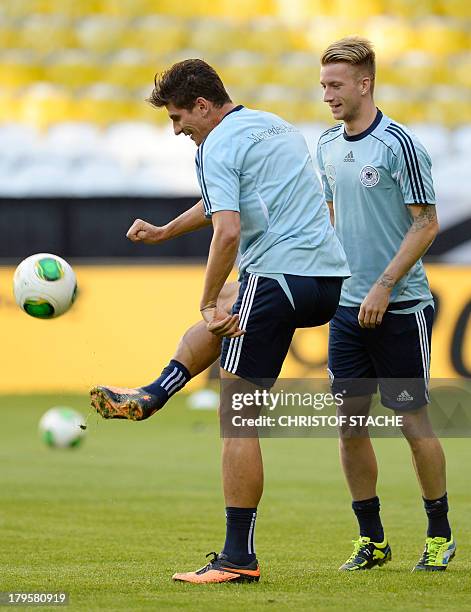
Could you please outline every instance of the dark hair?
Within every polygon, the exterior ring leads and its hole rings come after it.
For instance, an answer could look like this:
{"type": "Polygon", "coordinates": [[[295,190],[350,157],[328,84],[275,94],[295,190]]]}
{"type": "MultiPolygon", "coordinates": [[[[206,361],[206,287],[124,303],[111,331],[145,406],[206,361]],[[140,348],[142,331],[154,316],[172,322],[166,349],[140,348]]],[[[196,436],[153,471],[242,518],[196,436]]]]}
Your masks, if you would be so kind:
{"type": "Polygon", "coordinates": [[[147,101],[152,105],[159,108],[172,103],[178,108],[192,110],[198,97],[202,97],[212,102],[219,108],[231,100],[220,78],[214,69],[201,59],[188,59],[177,63],[163,73],[155,75],[153,91],[147,101]]]}

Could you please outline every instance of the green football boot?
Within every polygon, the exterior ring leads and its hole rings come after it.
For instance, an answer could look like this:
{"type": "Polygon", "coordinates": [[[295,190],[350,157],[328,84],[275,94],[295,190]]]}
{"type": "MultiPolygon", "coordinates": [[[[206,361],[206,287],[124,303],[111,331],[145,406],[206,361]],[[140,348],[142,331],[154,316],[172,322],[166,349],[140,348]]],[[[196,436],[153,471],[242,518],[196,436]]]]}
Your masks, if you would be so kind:
{"type": "Polygon", "coordinates": [[[354,548],[352,554],[348,560],[338,569],[341,571],[353,571],[370,569],[374,567],[383,565],[392,559],[391,549],[386,539],[381,543],[372,542],[369,537],[364,536],[360,536],[358,540],[353,540],[354,548]]]}
{"type": "Polygon", "coordinates": [[[413,571],[443,571],[447,569],[448,563],[452,560],[455,555],[456,549],[456,544],[452,535],[449,540],[443,537],[427,537],[423,554],[413,571]]]}

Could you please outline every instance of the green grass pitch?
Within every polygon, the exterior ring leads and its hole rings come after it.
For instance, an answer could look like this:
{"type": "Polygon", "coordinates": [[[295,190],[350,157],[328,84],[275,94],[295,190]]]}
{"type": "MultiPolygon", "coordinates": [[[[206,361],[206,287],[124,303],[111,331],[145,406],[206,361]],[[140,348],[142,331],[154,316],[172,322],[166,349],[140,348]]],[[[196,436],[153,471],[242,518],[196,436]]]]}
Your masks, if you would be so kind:
{"type": "Polygon", "coordinates": [[[69,591],[71,610],[130,611],[171,609],[180,610],[435,610],[452,609],[471,610],[470,545],[471,446],[469,438],[443,440],[448,460],[451,518],[458,544],[457,556],[446,573],[410,574],[423,548],[425,524],[424,514],[406,443],[398,439],[377,440],[383,520],[393,551],[393,561],[383,568],[355,574],[338,573],[337,568],[351,552],[351,540],[357,532],[337,458],[337,447],[335,439],[272,439],[262,441],[265,461],[265,494],[259,509],[256,542],[263,575],[259,584],[189,585],[172,583],[171,576],[175,571],[192,570],[203,565],[205,552],[220,550],[224,537],[224,506],[221,492],[219,458],[220,442],[215,412],[189,411],[184,396],[177,397],[161,412],[145,423],[105,422],[92,415],[83,448],[67,451],[47,449],[38,438],[37,423],[42,412],[54,405],[68,405],[88,413],[88,402],[85,396],[1,396],[0,401],[1,430],[0,523],[0,591],[69,591]]]}

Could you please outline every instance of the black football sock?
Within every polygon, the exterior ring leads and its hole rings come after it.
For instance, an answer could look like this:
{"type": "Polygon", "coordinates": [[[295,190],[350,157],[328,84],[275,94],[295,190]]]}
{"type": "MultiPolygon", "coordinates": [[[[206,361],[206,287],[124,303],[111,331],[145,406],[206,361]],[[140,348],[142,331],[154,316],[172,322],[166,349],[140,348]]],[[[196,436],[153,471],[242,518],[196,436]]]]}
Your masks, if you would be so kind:
{"type": "Polygon", "coordinates": [[[357,518],[360,530],[360,536],[369,537],[372,542],[379,543],[383,542],[384,538],[384,532],[380,517],[380,502],[378,496],[364,500],[352,502],[352,508],[357,518]]]}
{"type": "Polygon", "coordinates": [[[257,508],[251,508],[226,507],[226,538],[224,547],[222,553],[226,555],[229,561],[237,565],[246,565],[255,560],[254,536],[257,508]]]}
{"type": "Polygon", "coordinates": [[[428,500],[424,498],[424,505],[428,520],[427,537],[443,537],[449,540],[451,536],[451,529],[449,524],[447,515],[448,511],[448,504],[447,493],[442,497],[435,500],[428,500]]]}
{"type": "Polygon", "coordinates": [[[191,378],[191,375],[185,366],[176,360],[172,359],[168,365],[163,370],[160,376],[154,382],[141,388],[156,398],[151,408],[158,410],[162,408],[165,404],[176,392],[180,391],[191,378]]]}

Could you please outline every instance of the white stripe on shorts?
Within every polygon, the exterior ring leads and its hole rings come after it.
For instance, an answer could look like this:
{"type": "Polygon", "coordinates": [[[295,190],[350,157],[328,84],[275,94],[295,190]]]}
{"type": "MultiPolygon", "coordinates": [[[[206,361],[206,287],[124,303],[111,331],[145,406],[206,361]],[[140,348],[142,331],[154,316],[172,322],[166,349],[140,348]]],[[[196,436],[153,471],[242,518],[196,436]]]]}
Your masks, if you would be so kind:
{"type": "MultiPolygon", "coordinates": [[[[230,340],[228,349],[224,366],[223,366],[225,370],[229,371],[228,369],[230,364],[232,360],[231,358],[235,350],[238,338],[231,338],[230,340]]],[[[239,313],[239,326],[240,324],[240,317],[242,312],[245,308],[246,302],[249,295],[253,277],[250,275],[242,297],[241,305],[239,313]]]]}
{"type": "Polygon", "coordinates": [[[430,361],[428,337],[427,326],[423,310],[422,310],[415,313],[419,332],[419,338],[421,350],[425,387],[425,396],[427,401],[429,401],[429,394],[428,390],[429,382],[429,373],[430,361]]]}
{"type": "MultiPolygon", "coordinates": [[[[255,295],[259,276],[250,274],[248,282],[243,297],[239,314],[239,328],[245,331],[248,319],[255,295]]],[[[244,336],[244,335],[231,339],[227,355],[224,366],[225,370],[231,373],[236,373],[240,357],[244,336]]]]}

